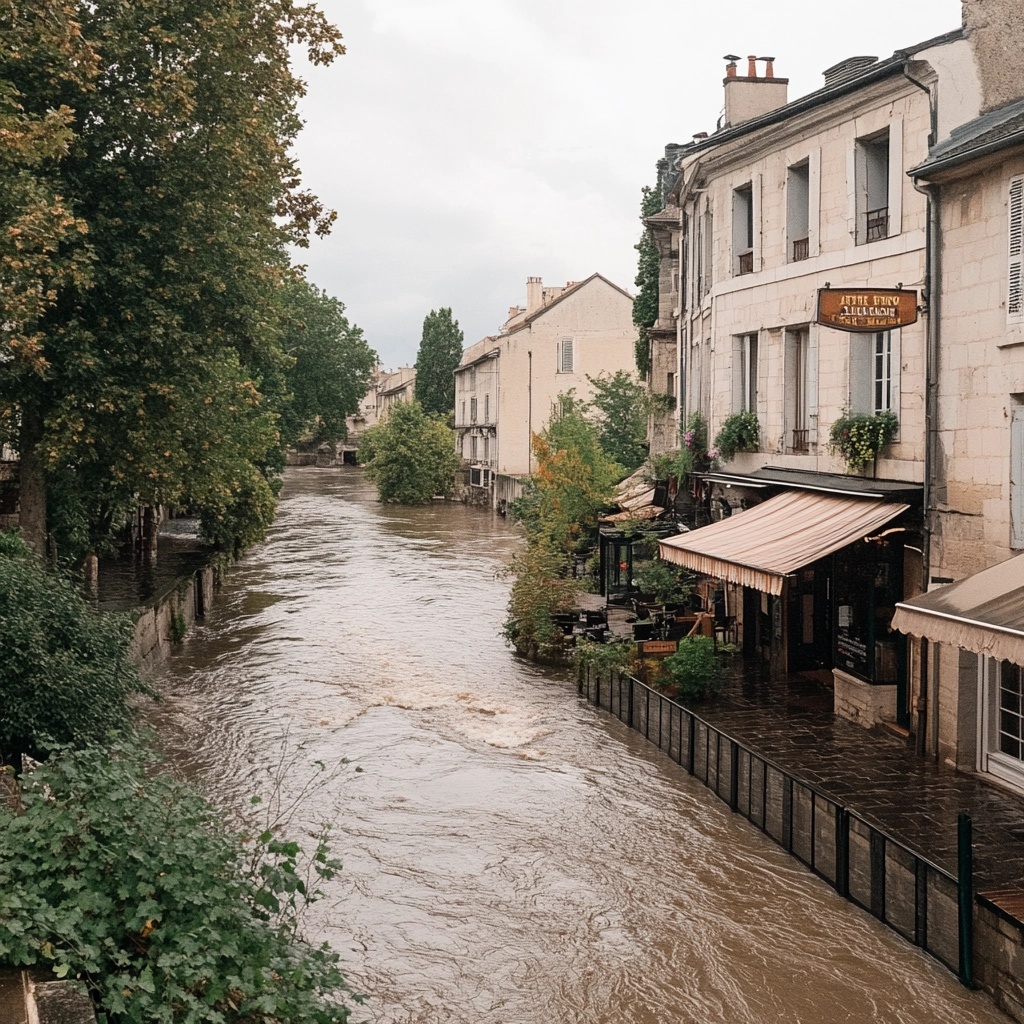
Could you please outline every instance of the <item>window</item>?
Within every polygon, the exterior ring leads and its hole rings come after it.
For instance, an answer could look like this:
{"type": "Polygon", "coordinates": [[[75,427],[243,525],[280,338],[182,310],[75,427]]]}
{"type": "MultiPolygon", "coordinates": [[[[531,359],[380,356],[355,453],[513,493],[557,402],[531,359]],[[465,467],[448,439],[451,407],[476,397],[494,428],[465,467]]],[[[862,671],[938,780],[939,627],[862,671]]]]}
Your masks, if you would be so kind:
{"type": "Polygon", "coordinates": [[[808,327],[785,330],[785,392],[786,426],[789,433],[787,451],[798,453],[809,452],[816,439],[815,430],[817,415],[817,356],[808,327]]]}
{"type": "Polygon", "coordinates": [[[476,367],[474,366],[469,368],[468,375],[468,390],[476,390],[476,367]]]}
{"type": "Polygon", "coordinates": [[[477,421],[478,399],[475,397],[470,398],[470,423],[476,423],[477,421]]]}
{"type": "Polygon", "coordinates": [[[465,400],[462,400],[460,410],[460,417],[459,421],[462,425],[466,423],[466,404],[465,400]]]}
{"type": "Polygon", "coordinates": [[[810,254],[809,242],[810,212],[810,166],[808,160],[789,168],[787,176],[787,262],[795,262],[807,259],[810,254]]]}
{"type": "Polygon", "coordinates": [[[484,395],[484,423],[490,423],[490,412],[489,393],[484,395]]]}
{"type": "Polygon", "coordinates": [[[852,177],[856,243],[861,244],[897,235],[901,232],[902,146],[902,120],[895,117],[884,130],[856,140],[853,155],[852,177]]]}
{"type": "Polygon", "coordinates": [[[483,462],[488,464],[489,460],[489,437],[484,435],[483,442],[483,462]]]}
{"type": "Polygon", "coordinates": [[[1024,669],[1010,662],[985,658],[983,671],[984,701],[984,736],[982,769],[1008,782],[1024,787],[1024,669]]]}
{"type": "Polygon", "coordinates": [[[733,191],[733,275],[740,275],[754,272],[754,200],[752,183],[748,183],[733,191]]]}
{"type": "Polygon", "coordinates": [[[697,219],[697,237],[695,241],[695,272],[694,277],[695,293],[693,297],[693,306],[699,305],[705,296],[710,292],[713,280],[712,267],[712,256],[713,250],[712,241],[713,221],[711,211],[709,207],[697,219]]]}
{"type": "Polygon", "coordinates": [[[1009,192],[1008,217],[1009,233],[1008,255],[1009,259],[1008,272],[1007,317],[1009,323],[1024,323],[1024,175],[1011,180],[1009,192]]]}
{"type": "Polygon", "coordinates": [[[871,415],[890,410],[898,416],[900,403],[899,373],[900,369],[900,331],[890,331],[850,335],[850,354],[849,407],[851,412],[871,415]]]}
{"type": "Polygon", "coordinates": [[[674,401],[676,397],[676,374],[673,372],[668,372],[666,376],[666,395],[670,396],[674,401]]]}
{"type": "Polygon", "coordinates": [[[573,339],[570,337],[565,337],[558,343],[557,362],[557,372],[562,373],[573,373],[575,368],[574,365],[574,350],[573,339]]]}
{"type": "Polygon", "coordinates": [[[758,333],[735,336],[733,340],[733,393],[732,412],[757,412],[758,344],[758,333]]]}
{"type": "Polygon", "coordinates": [[[475,435],[471,435],[471,447],[470,456],[472,461],[477,461],[478,457],[478,437],[475,435]]]}

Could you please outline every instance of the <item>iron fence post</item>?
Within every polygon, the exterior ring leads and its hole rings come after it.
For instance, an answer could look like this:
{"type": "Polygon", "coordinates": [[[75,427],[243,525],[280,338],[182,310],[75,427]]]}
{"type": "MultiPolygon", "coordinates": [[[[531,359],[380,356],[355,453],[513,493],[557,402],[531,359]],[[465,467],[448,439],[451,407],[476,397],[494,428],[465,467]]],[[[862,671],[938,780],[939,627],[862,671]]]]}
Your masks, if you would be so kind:
{"type": "Polygon", "coordinates": [[[973,828],[971,815],[961,811],[958,815],[957,829],[958,847],[958,895],[959,947],[959,979],[966,987],[973,987],[973,907],[974,903],[973,880],[973,828]]]}

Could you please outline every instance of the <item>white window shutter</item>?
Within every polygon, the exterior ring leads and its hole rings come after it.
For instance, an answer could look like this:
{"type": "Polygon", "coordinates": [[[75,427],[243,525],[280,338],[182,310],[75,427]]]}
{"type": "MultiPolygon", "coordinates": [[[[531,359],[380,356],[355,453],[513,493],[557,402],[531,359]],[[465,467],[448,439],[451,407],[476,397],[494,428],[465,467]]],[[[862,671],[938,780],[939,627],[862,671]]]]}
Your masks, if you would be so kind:
{"type": "Polygon", "coordinates": [[[818,401],[818,341],[817,332],[812,324],[810,329],[807,343],[808,347],[806,361],[806,404],[808,435],[808,442],[817,443],[818,401]]]}
{"type": "Polygon", "coordinates": [[[1014,323],[1024,322],[1024,175],[1011,179],[1009,192],[1008,223],[1009,229],[1008,266],[1007,320],[1014,323]]]}
{"type": "Polygon", "coordinates": [[[570,336],[561,340],[559,358],[559,372],[564,373],[570,373],[574,372],[574,363],[573,340],[570,336]]]}
{"type": "Polygon", "coordinates": [[[903,167],[903,120],[899,117],[894,117],[890,120],[889,131],[888,203],[888,236],[891,237],[902,233],[902,194],[904,178],[903,167]]]}
{"type": "Polygon", "coordinates": [[[1010,484],[1010,533],[1010,547],[1014,549],[1024,549],[1024,408],[1014,408],[1011,423],[1010,484]]]}

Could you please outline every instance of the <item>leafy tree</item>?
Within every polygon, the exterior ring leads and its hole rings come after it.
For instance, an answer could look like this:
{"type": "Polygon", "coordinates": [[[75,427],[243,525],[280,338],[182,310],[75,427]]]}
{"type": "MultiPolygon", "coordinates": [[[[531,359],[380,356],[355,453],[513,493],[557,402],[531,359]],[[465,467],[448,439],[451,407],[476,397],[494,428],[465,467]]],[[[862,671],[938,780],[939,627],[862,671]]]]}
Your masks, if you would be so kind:
{"type": "Polygon", "coordinates": [[[360,457],[366,466],[368,476],[376,484],[380,501],[404,504],[425,504],[435,496],[451,494],[454,484],[454,475],[459,465],[454,433],[440,417],[427,415],[418,401],[397,403],[390,411],[385,421],[366,431],[361,442],[360,457]]]}
{"type": "Polygon", "coordinates": [[[314,442],[343,440],[346,435],[345,418],[357,411],[361,400],[367,392],[377,357],[363,337],[362,331],[345,317],[343,304],[302,279],[288,284],[286,291],[283,349],[293,361],[284,374],[289,401],[283,413],[281,426],[284,444],[292,444],[302,436],[310,437],[314,442]]]}
{"type": "Polygon", "coordinates": [[[433,310],[425,317],[421,341],[415,366],[416,370],[415,390],[417,399],[426,413],[442,416],[452,413],[455,407],[454,373],[462,358],[464,335],[457,321],[452,319],[452,310],[446,307],[438,310],[433,310]]]}
{"type": "MultiPolygon", "coordinates": [[[[275,386],[288,360],[281,351],[283,287],[290,275],[288,248],[328,229],[333,216],[303,189],[290,147],[300,127],[295,105],[304,88],[292,71],[290,46],[305,45],[313,61],[324,64],[342,51],[340,38],[315,7],[293,5],[290,0],[202,0],[185,6],[166,0],[99,0],[79,7],[83,37],[100,42],[101,63],[88,93],[64,81],[39,83],[31,102],[42,108],[75,110],[67,153],[59,165],[59,189],[88,228],[88,236],[66,242],[67,253],[94,253],[90,281],[79,276],[60,282],[40,321],[36,366],[0,380],[0,416],[21,427],[22,495],[44,493],[56,476],[80,495],[77,507],[90,509],[91,543],[96,546],[120,527],[129,506],[202,501],[211,464],[233,485],[238,452],[246,447],[249,467],[266,476],[279,461],[278,440],[244,420],[262,420],[273,409],[259,401],[237,404],[223,381],[241,376],[256,389],[275,386]],[[195,428],[200,407],[223,401],[235,407],[214,411],[226,429],[204,438],[195,428]],[[261,450],[251,444],[257,435],[268,442],[261,450]]],[[[35,539],[46,531],[46,502],[22,502],[23,527],[35,539]]],[[[235,518],[244,518],[246,487],[239,486],[235,518]]]]}
{"type": "Polygon", "coordinates": [[[0,762],[23,752],[38,757],[51,744],[98,742],[112,731],[124,729],[129,723],[128,697],[143,689],[128,652],[133,626],[128,616],[101,614],[91,608],[70,581],[45,569],[16,535],[0,532],[0,634],[4,654],[0,658],[0,762]]]}
{"type": "Polygon", "coordinates": [[[229,834],[220,814],[193,792],[153,766],[151,757],[136,745],[118,744],[111,750],[97,747],[62,751],[20,782],[21,813],[0,806],[0,963],[50,970],[54,976],[83,978],[109,1024],[256,1024],[344,1024],[351,1016],[345,1000],[355,1002],[338,968],[339,957],[326,946],[312,946],[297,935],[298,914],[317,895],[319,880],[337,871],[322,834],[306,859],[298,845],[269,828],[249,840],[229,834]]]}
{"type": "Polygon", "coordinates": [[[635,470],[646,460],[648,452],[647,426],[651,403],[648,389],[625,371],[620,370],[613,375],[603,374],[597,378],[587,377],[594,390],[591,405],[596,412],[601,446],[605,453],[627,471],[635,470]]]}
{"type": "MultiPolygon", "coordinates": [[[[637,370],[643,379],[648,379],[650,370],[650,346],[649,331],[658,318],[660,255],[649,228],[645,228],[639,242],[634,247],[638,253],[638,268],[635,283],[638,290],[633,302],[633,321],[638,330],[635,352],[637,370]]],[[[660,211],[664,205],[663,199],[658,189],[646,186],[642,189],[641,218],[646,218],[660,211]]]]}

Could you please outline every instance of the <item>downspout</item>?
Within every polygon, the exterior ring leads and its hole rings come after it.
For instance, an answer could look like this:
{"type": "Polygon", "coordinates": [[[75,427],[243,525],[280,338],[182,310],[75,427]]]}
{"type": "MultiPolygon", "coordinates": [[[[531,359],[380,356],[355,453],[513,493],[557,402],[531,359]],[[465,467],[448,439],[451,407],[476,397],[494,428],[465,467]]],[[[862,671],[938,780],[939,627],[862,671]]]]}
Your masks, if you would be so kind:
{"type": "MultiPolygon", "coordinates": [[[[940,308],[941,262],[939,195],[934,185],[922,185],[912,179],[913,187],[926,198],[927,210],[924,277],[923,288],[927,321],[926,335],[925,434],[923,502],[922,589],[927,592],[930,580],[931,524],[938,424],[938,377],[940,346],[940,308]]],[[[923,756],[926,751],[925,735],[927,730],[929,695],[929,664],[932,658],[929,641],[922,637],[920,641],[920,681],[916,712],[915,747],[918,755],[923,756]]],[[[929,152],[937,143],[937,97],[930,87],[912,77],[909,72],[910,54],[904,54],[903,77],[928,95],[930,117],[929,152]]],[[[938,688],[936,679],[932,701],[932,742],[934,758],[938,759],[938,688]]]]}
{"type": "Polygon", "coordinates": [[[528,476],[532,475],[532,350],[528,350],[528,453],[528,476]]]}

